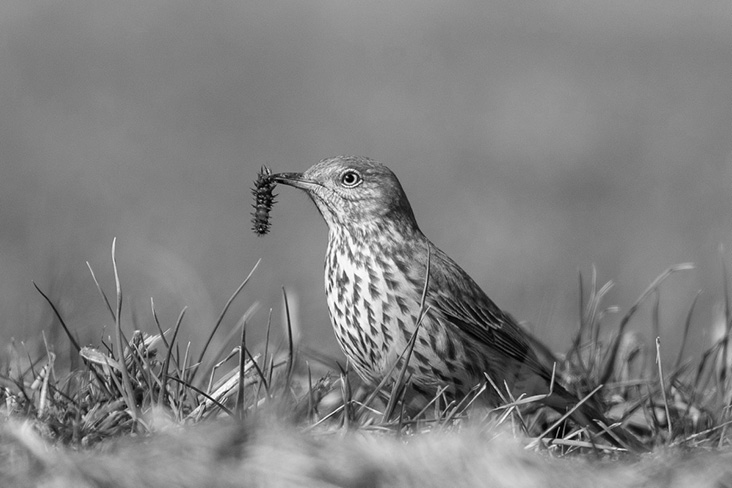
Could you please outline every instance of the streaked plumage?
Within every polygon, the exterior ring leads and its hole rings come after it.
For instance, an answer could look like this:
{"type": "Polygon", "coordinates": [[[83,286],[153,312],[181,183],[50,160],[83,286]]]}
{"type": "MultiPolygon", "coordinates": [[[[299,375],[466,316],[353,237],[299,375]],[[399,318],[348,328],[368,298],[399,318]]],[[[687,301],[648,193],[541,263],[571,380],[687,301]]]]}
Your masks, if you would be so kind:
{"type": "Polygon", "coordinates": [[[342,157],[322,161],[301,174],[286,173],[273,175],[275,181],[303,189],[311,196],[329,227],[329,236],[325,262],[325,284],[328,307],[336,335],[343,350],[360,376],[372,383],[378,382],[404,349],[416,328],[430,253],[430,276],[425,304],[427,308],[409,366],[413,382],[423,390],[432,391],[444,385],[457,395],[465,394],[472,386],[485,381],[484,371],[500,385],[504,380],[513,386],[522,372],[538,375],[548,391],[546,371],[538,362],[524,333],[510,316],[501,311],[458,265],[424,236],[417,225],[413,212],[396,176],[384,165],[366,158],[342,157]],[[341,179],[355,173],[360,180],[350,189],[341,179]]]}
{"type": "MultiPolygon", "coordinates": [[[[302,173],[281,173],[271,176],[275,181],[302,189],[308,193],[328,225],[329,235],[325,263],[325,286],[328,306],[335,333],[346,356],[362,378],[372,384],[380,381],[403,350],[416,328],[429,260],[429,278],[425,300],[426,310],[408,368],[415,386],[426,392],[433,392],[443,385],[456,397],[466,394],[475,385],[484,382],[486,373],[499,385],[508,384],[516,395],[548,393],[551,376],[551,368],[541,363],[531,345],[532,341],[511,316],[501,310],[463,269],[425,237],[419,228],[410,205],[397,178],[385,165],[364,157],[338,157],[324,160],[302,173]]],[[[578,400],[560,386],[555,384],[553,395],[545,401],[549,405],[560,410],[578,400]]],[[[589,406],[585,408],[585,419],[602,419],[602,413],[589,406]]],[[[497,403],[496,395],[488,397],[488,402],[497,403]]]]}

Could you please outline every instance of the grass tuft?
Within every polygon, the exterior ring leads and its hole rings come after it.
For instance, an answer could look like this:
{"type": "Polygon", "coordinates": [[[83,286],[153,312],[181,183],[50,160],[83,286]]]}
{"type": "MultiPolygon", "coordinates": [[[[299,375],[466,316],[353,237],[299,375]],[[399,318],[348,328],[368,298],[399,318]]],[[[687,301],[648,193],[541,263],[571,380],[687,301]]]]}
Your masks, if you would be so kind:
{"type": "Polygon", "coordinates": [[[283,288],[287,345],[281,352],[270,346],[271,309],[265,325],[252,322],[256,303],[237,320],[229,336],[238,342],[233,351],[209,349],[231,305],[251,279],[259,261],[226,302],[193,363],[190,344],[180,344],[178,337],[185,324],[185,307],[168,329],[160,323],[152,299],[151,310],[155,331],[130,331],[127,338],[122,326],[123,289],[116,258],[116,239],[111,254],[115,283],[113,299],[100,285],[87,262],[92,279],[116,325],[113,342],[81,347],[55,305],[37,284],[33,284],[54,312],[82,364],[67,371],[58,371],[52,345],[46,345],[44,357],[32,359],[22,344],[12,343],[0,380],[2,386],[0,414],[6,419],[21,420],[34,433],[31,441],[17,441],[26,434],[2,434],[23,445],[30,464],[38,452],[36,441],[79,449],[103,445],[109,440],[137,437],[212,420],[228,419],[238,425],[249,425],[265,418],[293,426],[303,435],[319,437],[349,432],[406,439],[431,433],[513,432],[528,450],[547,450],[558,455],[589,453],[612,457],[625,450],[609,444],[618,425],[634,433],[647,449],[678,447],[704,449],[728,447],[732,395],[728,346],[732,321],[727,285],[727,267],[723,267],[725,302],[723,335],[694,361],[683,359],[699,295],[693,297],[684,320],[682,343],[672,362],[663,364],[659,326],[661,286],[669,276],[694,267],[687,263],[671,267],[658,276],[623,315],[614,334],[604,330],[605,320],[619,309],[605,304],[612,282],[599,287],[594,267],[589,281],[580,274],[579,328],[565,355],[557,356],[543,348],[538,352],[557,362],[552,380],[567,386],[581,399],[569,411],[560,414],[540,405],[545,395],[513,397],[510,390],[492,377],[458,401],[448,398],[444,388],[428,399],[413,390],[406,368],[426,309],[424,295],[416,331],[387,378],[374,388],[366,388],[347,366],[318,377],[313,373],[334,362],[300,346],[291,320],[287,295],[283,288]],[[575,410],[588,401],[601,405],[613,425],[603,425],[603,432],[593,432],[569,419],[575,410]],[[652,359],[636,333],[627,326],[640,307],[650,300],[651,311],[649,327],[656,341],[652,359]],[[266,327],[265,344],[251,352],[246,333],[254,326],[266,327]],[[504,404],[492,409],[479,406],[478,398],[488,389],[504,404]]]}

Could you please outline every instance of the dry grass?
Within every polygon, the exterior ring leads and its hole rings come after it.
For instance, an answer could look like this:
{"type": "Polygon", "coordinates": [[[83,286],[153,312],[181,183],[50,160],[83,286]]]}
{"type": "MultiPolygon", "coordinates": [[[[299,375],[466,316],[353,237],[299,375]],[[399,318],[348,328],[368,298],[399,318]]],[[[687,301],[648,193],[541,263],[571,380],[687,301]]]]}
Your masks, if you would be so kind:
{"type": "MultiPolygon", "coordinates": [[[[425,399],[414,395],[403,373],[397,382],[366,391],[347,370],[314,376],[302,350],[290,338],[288,351],[275,352],[267,345],[256,355],[247,350],[246,336],[251,309],[240,318],[232,333],[241,340],[233,354],[208,349],[229,307],[249,281],[251,273],[228,300],[197,358],[176,339],[185,319],[185,309],[171,328],[164,331],[151,305],[157,331],[153,335],[134,330],[127,338],[121,324],[122,294],[113,247],[112,257],[116,286],[111,299],[91,274],[116,326],[113,339],[95,348],[80,346],[62,316],[57,315],[83,365],[63,373],[55,370],[53,353],[32,359],[15,348],[0,377],[4,387],[0,439],[0,485],[9,486],[235,486],[240,484],[342,486],[441,486],[457,482],[464,485],[491,483],[495,486],[681,486],[693,479],[695,486],[720,486],[732,483],[728,467],[730,385],[728,339],[732,316],[727,302],[724,334],[696,363],[684,362],[681,350],[673,364],[661,366],[659,342],[653,358],[644,356],[637,338],[625,328],[640,306],[654,306],[651,327],[657,328],[659,286],[672,274],[691,268],[686,264],[673,267],[658,277],[621,319],[619,331],[603,331],[603,318],[614,309],[602,303],[610,285],[598,286],[594,274],[588,284],[580,280],[582,295],[580,329],[568,352],[560,359],[542,348],[545,359],[557,361],[557,377],[580,395],[600,400],[616,427],[632,431],[652,454],[626,453],[611,443],[612,435],[594,433],[539,405],[534,398],[512,398],[504,392],[505,405],[489,410],[472,404],[484,388],[503,389],[490,381],[458,404],[440,396],[425,399]]],[[[686,335],[693,318],[694,298],[686,318],[686,335]]]]}

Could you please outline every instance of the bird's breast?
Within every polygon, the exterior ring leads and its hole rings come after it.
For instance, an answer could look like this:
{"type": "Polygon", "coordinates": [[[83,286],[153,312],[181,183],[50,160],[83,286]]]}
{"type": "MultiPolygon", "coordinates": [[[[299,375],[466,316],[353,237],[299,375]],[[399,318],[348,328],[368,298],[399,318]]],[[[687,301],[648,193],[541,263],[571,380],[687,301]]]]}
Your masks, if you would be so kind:
{"type": "Polygon", "coordinates": [[[404,272],[403,256],[369,239],[359,239],[347,234],[331,233],[325,260],[325,287],[328,306],[334,331],[342,349],[360,375],[371,382],[378,382],[396,359],[415,330],[419,312],[421,289],[417,291],[404,272]]]}

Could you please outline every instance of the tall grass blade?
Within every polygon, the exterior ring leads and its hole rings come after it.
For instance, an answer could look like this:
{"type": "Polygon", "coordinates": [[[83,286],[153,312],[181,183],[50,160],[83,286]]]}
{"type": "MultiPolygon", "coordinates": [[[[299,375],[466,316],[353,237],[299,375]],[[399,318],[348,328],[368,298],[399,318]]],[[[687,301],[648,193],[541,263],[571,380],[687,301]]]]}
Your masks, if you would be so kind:
{"type": "Polygon", "coordinates": [[[50,306],[72,344],[78,353],[81,349],[81,348],[77,341],[71,333],[63,318],[53,302],[40,288],[35,282],[32,282],[36,289],[47,302],[50,306]]]}
{"type": "Polygon", "coordinates": [[[610,352],[607,354],[602,375],[600,377],[599,383],[603,384],[607,383],[612,374],[618,351],[622,338],[628,323],[639,307],[656,288],[671,275],[677,272],[694,269],[694,265],[690,263],[682,263],[669,268],[659,275],[647,288],[621,319],[617,335],[610,347],[610,352]]]}
{"type": "MultiPolygon", "coordinates": [[[[221,324],[226,313],[233,302],[246,285],[261,262],[260,258],[256,263],[248,275],[227,301],[219,315],[211,332],[208,337],[198,358],[197,364],[200,365],[216,332],[221,324]]],[[[197,365],[191,374],[191,383],[194,380],[198,367],[197,365]]]]}
{"type": "Polygon", "coordinates": [[[131,417],[134,424],[139,417],[138,407],[135,400],[135,396],[125,359],[121,321],[121,312],[123,299],[116,259],[116,236],[112,242],[112,262],[115,281],[116,297],[116,304],[115,325],[117,340],[116,339],[117,358],[121,366],[123,392],[123,397],[128,408],[131,417]]]}

